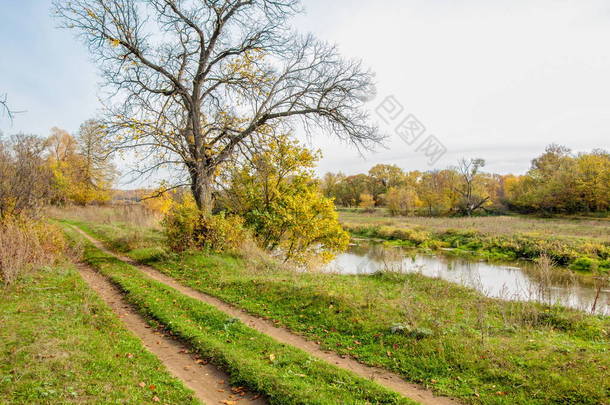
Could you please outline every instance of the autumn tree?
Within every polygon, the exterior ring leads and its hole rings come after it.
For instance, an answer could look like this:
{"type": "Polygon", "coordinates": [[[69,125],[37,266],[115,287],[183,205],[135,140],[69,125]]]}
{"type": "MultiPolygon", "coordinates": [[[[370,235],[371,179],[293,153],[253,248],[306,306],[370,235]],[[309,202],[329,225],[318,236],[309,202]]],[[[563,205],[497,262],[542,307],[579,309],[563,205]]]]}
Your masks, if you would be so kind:
{"type": "Polygon", "coordinates": [[[342,173],[335,173],[327,172],[322,178],[320,182],[320,187],[322,192],[326,197],[336,199],[338,198],[339,190],[342,182],[346,176],[342,173]]]}
{"type": "Polygon", "coordinates": [[[78,153],[80,158],[78,160],[78,181],[79,185],[75,199],[77,202],[85,204],[95,201],[102,202],[111,199],[111,188],[116,176],[116,170],[111,158],[111,149],[108,143],[108,139],[104,125],[95,120],[87,120],[80,127],[77,137],[78,153]]]}
{"type": "Polygon", "coordinates": [[[309,36],[300,35],[289,30],[288,19],[301,9],[299,0],[203,0],[199,1],[157,0],[138,2],[131,0],[54,0],[54,11],[64,27],[76,30],[100,65],[106,86],[111,92],[106,104],[108,129],[115,137],[117,149],[136,148],[147,158],[138,172],[144,174],[169,165],[182,168],[199,208],[210,213],[213,203],[213,186],[222,165],[242,150],[246,141],[257,139],[264,140],[286,132],[286,127],[301,122],[306,129],[319,128],[357,145],[366,145],[379,140],[376,129],[368,123],[368,114],[361,107],[363,97],[370,93],[372,75],[357,62],[344,60],[334,47],[309,36]]]}
{"type": "Polygon", "coordinates": [[[548,212],[572,212],[576,210],[577,200],[575,193],[574,172],[576,168],[574,160],[571,155],[571,150],[563,146],[555,144],[551,144],[546,148],[544,153],[538,157],[532,160],[532,165],[527,174],[533,179],[532,186],[528,191],[537,210],[548,212]]]}
{"type": "Polygon", "coordinates": [[[446,215],[457,203],[457,194],[455,191],[457,181],[457,174],[451,170],[436,170],[423,173],[417,187],[417,193],[423,207],[426,215],[433,216],[446,215]]]}
{"type": "Polygon", "coordinates": [[[373,195],[368,193],[361,193],[359,197],[359,204],[358,206],[366,212],[373,212],[376,204],[375,200],[373,195]]]}
{"type": "Polygon", "coordinates": [[[358,174],[356,175],[348,176],[342,181],[341,185],[338,189],[338,200],[345,206],[358,206],[360,202],[360,196],[363,194],[370,194],[370,178],[364,174],[358,174]]]}
{"type": "Polygon", "coordinates": [[[27,135],[21,134],[12,136],[7,139],[2,138],[0,133],[0,219],[6,217],[34,211],[47,203],[51,193],[51,181],[52,175],[44,159],[44,150],[45,146],[44,139],[33,135],[27,135]]]}
{"type": "Polygon", "coordinates": [[[580,202],[581,210],[588,212],[601,212],[610,210],[610,154],[603,150],[598,149],[589,154],[585,153],[579,154],[576,158],[576,168],[575,189],[578,195],[580,202]]]}
{"type": "Polygon", "coordinates": [[[286,136],[280,136],[263,145],[259,145],[254,153],[239,161],[229,170],[224,173],[224,190],[221,194],[221,205],[230,212],[245,218],[246,225],[252,228],[260,245],[268,250],[280,253],[288,260],[305,261],[314,255],[328,259],[335,253],[344,251],[350,238],[341,227],[332,200],[322,195],[312,172],[319,155],[308,150],[286,136]]]}
{"type": "Polygon", "coordinates": [[[386,205],[390,214],[394,216],[397,215],[409,216],[414,215],[421,204],[420,200],[415,189],[408,186],[403,186],[399,187],[391,187],[387,194],[386,201],[386,205]]]}
{"type": "Polygon", "coordinates": [[[369,170],[368,174],[370,178],[370,190],[375,200],[380,201],[382,200],[382,196],[387,193],[390,188],[404,185],[406,176],[403,170],[395,165],[379,164],[374,166],[369,170]]]}
{"type": "Polygon", "coordinates": [[[52,203],[57,204],[65,204],[73,197],[76,192],[77,184],[77,171],[80,164],[80,158],[77,153],[77,143],[75,138],[66,131],[59,128],[55,127],[51,129],[51,135],[46,139],[45,144],[48,154],[48,164],[53,174],[53,180],[52,184],[54,192],[53,191],[52,203]]]}
{"type": "Polygon", "coordinates": [[[485,166],[485,159],[475,158],[477,159],[461,159],[455,169],[459,177],[459,182],[457,187],[455,187],[455,191],[459,194],[461,198],[457,209],[469,217],[477,210],[483,208],[490,198],[483,184],[480,169],[485,166]]]}
{"type": "Polygon", "coordinates": [[[548,146],[543,154],[533,160],[529,172],[511,186],[508,202],[511,208],[525,212],[538,212],[547,214],[558,213],[593,212],[602,212],[608,210],[610,206],[610,155],[604,150],[595,150],[590,153],[581,153],[575,156],[570,149],[560,145],[553,144],[548,146]]]}
{"type": "Polygon", "coordinates": [[[77,138],[71,135],[67,131],[57,128],[53,128],[51,134],[46,142],[46,148],[48,152],[48,164],[53,173],[53,179],[54,195],[53,202],[62,204],[70,201],[74,203],[84,205],[94,202],[104,202],[110,198],[110,190],[116,174],[109,155],[110,151],[107,145],[105,131],[101,124],[94,120],[90,120],[81,125],[77,138]]]}

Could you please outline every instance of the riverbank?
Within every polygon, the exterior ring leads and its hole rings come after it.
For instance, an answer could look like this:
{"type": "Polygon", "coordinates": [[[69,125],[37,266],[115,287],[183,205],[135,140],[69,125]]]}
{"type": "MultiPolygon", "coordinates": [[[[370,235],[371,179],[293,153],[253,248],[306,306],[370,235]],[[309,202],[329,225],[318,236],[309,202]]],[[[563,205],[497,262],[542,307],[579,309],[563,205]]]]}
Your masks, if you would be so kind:
{"type": "Polygon", "coordinates": [[[351,357],[363,363],[382,367],[400,374],[408,381],[419,383],[466,403],[496,404],[603,403],[610,388],[606,378],[610,363],[607,353],[610,318],[588,315],[569,309],[487,298],[473,290],[447,282],[418,275],[386,272],[363,276],[292,272],[277,266],[259,266],[238,255],[220,255],[192,252],[176,255],[167,253],[159,244],[159,235],[125,243],[133,229],[129,224],[99,224],[77,223],[85,231],[133,258],[146,263],[183,284],[216,297],[295,332],[320,345],[321,349],[351,357]]]}
{"type": "Polygon", "coordinates": [[[444,218],[422,218],[386,217],[378,213],[369,214],[356,211],[344,211],[340,211],[340,219],[345,229],[355,236],[367,238],[375,238],[387,241],[391,244],[414,247],[423,250],[442,251],[455,255],[502,261],[525,260],[536,260],[542,255],[548,256],[556,265],[567,267],[577,271],[592,272],[596,270],[610,271],[610,226],[607,221],[600,221],[589,219],[582,223],[577,220],[551,220],[514,217],[444,218]]]}

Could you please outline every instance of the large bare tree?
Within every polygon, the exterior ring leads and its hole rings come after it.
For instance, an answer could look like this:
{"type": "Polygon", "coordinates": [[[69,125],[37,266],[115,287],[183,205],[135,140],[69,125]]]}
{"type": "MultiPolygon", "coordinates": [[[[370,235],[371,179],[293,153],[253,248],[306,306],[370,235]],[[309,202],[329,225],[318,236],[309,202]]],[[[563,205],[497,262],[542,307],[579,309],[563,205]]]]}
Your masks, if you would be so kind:
{"type": "Polygon", "coordinates": [[[111,92],[106,103],[109,132],[116,135],[116,148],[140,148],[140,160],[147,163],[138,172],[146,174],[171,164],[182,167],[199,208],[210,211],[213,199],[213,184],[222,164],[237,154],[246,142],[283,133],[299,122],[307,131],[317,128],[359,145],[368,145],[379,140],[376,128],[369,123],[368,116],[361,104],[372,90],[371,73],[363,69],[360,62],[344,60],[335,48],[308,35],[302,36],[290,30],[288,19],[300,10],[300,0],[54,0],[54,11],[61,19],[63,27],[76,29],[98,62],[107,87],[111,92]]]}

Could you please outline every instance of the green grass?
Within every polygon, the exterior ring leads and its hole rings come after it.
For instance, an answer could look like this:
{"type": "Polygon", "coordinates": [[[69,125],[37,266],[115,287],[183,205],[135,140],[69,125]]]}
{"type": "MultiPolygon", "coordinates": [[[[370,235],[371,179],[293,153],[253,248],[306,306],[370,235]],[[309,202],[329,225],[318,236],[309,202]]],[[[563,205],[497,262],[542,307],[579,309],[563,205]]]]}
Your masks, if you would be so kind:
{"type": "MultiPolygon", "coordinates": [[[[385,273],[367,276],[354,276],[289,272],[278,268],[250,268],[247,261],[237,256],[194,253],[178,255],[164,254],[162,248],[158,246],[129,250],[131,257],[154,266],[184,284],[218,297],[254,314],[262,316],[320,343],[323,348],[353,357],[367,364],[384,367],[402,375],[408,380],[425,384],[440,393],[456,397],[467,403],[502,404],[563,404],[567,403],[596,404],[609,402],[610,382],[607,377],[610,369],[609,338],[610,318],[590,315],[567,309],[528,303],[508,302],[486,298],[475,291],[440,280],[431,279],[416,274],[404,275],[385,273]],[[413,328],[415,333],[398,334],[391,331],[392,325],[403,324],[413,328]]],[[[95,224],[80,224],[83,230],[107,242],[111,237],[95,224]]]]}
{"type": "MultiPolygon", "coordinates": [[[[374,383],[312,357],[300,350],[279,343],[209,305],[188,297],[165,285],[147,277],[134,267],[104,253],[85,241],[85,259],[124,291],[128,300],[144,314],[160,323],[172,333],[190,343],[203,356],[230,374],[232,384],[244,386],[268,396],[272,404],[332,404],[336,403],[355,404],[412,404],[415,403],[385,389],[374,383]]],[[[79,238],[73,230],[67,233],[74,239],[79,238]]]]}
{"type": "Polygon", "coordinates": [[[383,217],[373,214],[342,212],[341,220],[345,228],[356,236],[386,240],[393,244],[398,244],[426,250],[450,249],[444,253],[491,260],[512,261],[519,259],[535,260],[544,254],[548,256],[559,266],[565,266],[577,271],[610,270],[610,223],[602,221],[577,221],[523,218],[519,217],[437,218],[427,218],[417,217],[409,218],[383,217]],[[576,236],[584,234],[583,229],[596,229],[588,236],[576,236]],[[594,227],[579,222],[596,223],[594,227]],[[603,233],[594,237],[598,232],[603,233]]]}
{"type": "Polygon", "coordinates": [[[119,320],[111,311],[86,285],[75,270],[69,265],[44,269],[10,287],[0,287],[0,404],[107,404],[112,403],[149,404],[158,403],[153,400],[156,396],[161,404],[199,404],[190,391],[168,373],[158,359],[145,349],[139,340],[124,328],[119,320]],[[146,386],[140,387],[142,381],[146,386]]]}

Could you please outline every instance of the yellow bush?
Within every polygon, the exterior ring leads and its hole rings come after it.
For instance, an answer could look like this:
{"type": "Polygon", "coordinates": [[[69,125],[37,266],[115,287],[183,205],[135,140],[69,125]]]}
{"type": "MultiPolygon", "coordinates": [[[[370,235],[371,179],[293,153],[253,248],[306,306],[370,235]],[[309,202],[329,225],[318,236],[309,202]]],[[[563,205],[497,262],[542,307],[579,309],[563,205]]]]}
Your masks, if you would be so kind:
{"type": "Polygon", "coordinates": [[[234,251],[250,236],[244,226],[244,218],[234,215],[226,217],[223,213],[216,215],[207,215],[199,210],[192,199],[187,199],[181,203],[175,203],[172,208],[165,216],[162,222],[168,245],[173,251],[182,251],[190,249],[208,249],[219,252],[228,251],[234,251]]]}

